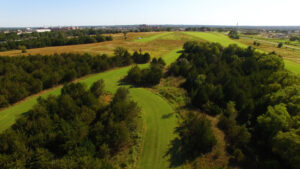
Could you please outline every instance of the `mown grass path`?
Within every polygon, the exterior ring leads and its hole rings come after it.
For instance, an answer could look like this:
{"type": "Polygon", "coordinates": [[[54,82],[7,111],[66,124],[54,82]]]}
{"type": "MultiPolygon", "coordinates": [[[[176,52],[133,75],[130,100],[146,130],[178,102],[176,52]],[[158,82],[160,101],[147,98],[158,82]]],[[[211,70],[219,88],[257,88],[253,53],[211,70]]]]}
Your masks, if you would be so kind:
{"type": "Polygon", "coordinates": [[[167,101],[163,99],[159,96],[154,94],[150,91],[145,89],[139,88],[134,88],[130,90],[133,99],[137,101],[139,105],[143,108],[143,112],[145,132],[143,138],[142,154],[138,163],[138,169],[165,169],[169,168],[169,156],[166,156],[171,139],[172,141],[175,137],[174,130],[177,125],[177,120],[173,110],[167,101]]]}

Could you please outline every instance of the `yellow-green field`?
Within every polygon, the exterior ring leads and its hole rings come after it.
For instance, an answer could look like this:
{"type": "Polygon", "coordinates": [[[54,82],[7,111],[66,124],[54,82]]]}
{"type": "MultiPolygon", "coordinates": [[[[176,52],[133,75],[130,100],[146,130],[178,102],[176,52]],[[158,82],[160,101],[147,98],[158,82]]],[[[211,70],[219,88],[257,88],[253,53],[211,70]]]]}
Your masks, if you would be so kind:
{"type": "MultiPolygon", "coordinates": [[[[180,32],[150,32],[148,33],[127,33],[127,38],[125,41],[123,34],[114,34],[112,35],[114,39],[113,41],[89,44],[74,45],[68,46],[49,47],[33,49],[28,49],[26,55],[34,55],[39,54],[46,55],[44,54],[64,53],[68,53],[72,52],[79,53],[104,54],[112,55],[115,48],[120,46],[121,47],[127,48],[130,52],[137,51],[140,49],[145,52],[149,52],[151,56],[158,57],[163,56],[167,54],[171,51],[175,49],[181,48],[186,40],[198,39],[184,34],[180,32]],[[138,37],[140,37],[143,39],[138,40],[138,37]]],[[[16,56],[25,55],[19,50],[14,50],[12,51],[0,52],[0,56],[16,56]]]]}

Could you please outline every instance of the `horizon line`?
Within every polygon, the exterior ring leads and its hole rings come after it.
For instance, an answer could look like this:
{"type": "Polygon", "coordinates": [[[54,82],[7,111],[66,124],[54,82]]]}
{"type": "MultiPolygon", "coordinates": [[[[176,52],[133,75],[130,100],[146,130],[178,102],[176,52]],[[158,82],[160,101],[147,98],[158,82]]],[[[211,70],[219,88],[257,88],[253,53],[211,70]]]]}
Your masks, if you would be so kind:
{"type": "MultiPolygon", "coordinates": [[[[211,25],[199,24],[113,24],[111,25],[57,25],[53,26],[53,25],[33,26],[0,26],[0,30],[2,28],[39,28],[43,27],[47,28],[58,27],[101,27],[108,26],[106,27],[124,26],[138,26],[142,25],[155,26],[205,26],[209,27],[209,26],[228,27],[235,27],[238,25],[219,25],[215,24],[211,25]]],[[[237,27],[300,27],[300,25],[240,25],[237,27]]]]}

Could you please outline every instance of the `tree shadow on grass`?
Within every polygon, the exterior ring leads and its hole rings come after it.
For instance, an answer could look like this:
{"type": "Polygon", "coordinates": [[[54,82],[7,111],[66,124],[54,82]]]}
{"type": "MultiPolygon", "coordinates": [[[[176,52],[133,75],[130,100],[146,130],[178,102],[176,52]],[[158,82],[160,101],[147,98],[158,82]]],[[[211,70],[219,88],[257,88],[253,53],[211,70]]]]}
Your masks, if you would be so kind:
{"type": "Polygon", "coordinates": [[[168,151],[166,152],[165,157],[168,157],[169,155],[170,166],[168,167],[172,168],[175,168],[181,166],[186,160],[183,150],[182,151],[181,140],[178,138],[174,138],[176,139],[172,140],[168,151]]]}
{"type": "MultiPolygon", "coordinates": [[[[211,149],[199,149],[199,145],[193,145],[195,144],[189,140],[191,140],[191,136],[187,137],[183,137],[185,138],[177,137],[171,141],[168,151],[165,153],[164,157],[169,157],[170,165],[169,167],[171,168],[175,168],[187,163],[193,161],[200,156],[201,156],[207,153],[211,152],[211,149]]],[[[182,132],[186,131],[186,128],[184,127],[177,127],[175,130],[176,135],[181,135],[182,132]]]]}
{"type": "Polygon", "coordinates": [[[170,114],[166,114],[162,115],[162,119],[166,119],[170,118],[175,114],[173,113],[168,113],[170,114]]]}
{"type": "MultiPolygon", "coordinates": [[[[193,161],[198,157],[192,154],[188,153],[187,149],[188,148],[183,145],[183,141],[179,138],[178,137],[174,139],[170,143],[168,151],[166,152],[165,157],[168,157],[169,155],[170,166],[168,167],[173,168],[175,168],[180,166],[190,161],[193,161]]],[[[177,129],[178,131],[178,128],[177,129]]]]}

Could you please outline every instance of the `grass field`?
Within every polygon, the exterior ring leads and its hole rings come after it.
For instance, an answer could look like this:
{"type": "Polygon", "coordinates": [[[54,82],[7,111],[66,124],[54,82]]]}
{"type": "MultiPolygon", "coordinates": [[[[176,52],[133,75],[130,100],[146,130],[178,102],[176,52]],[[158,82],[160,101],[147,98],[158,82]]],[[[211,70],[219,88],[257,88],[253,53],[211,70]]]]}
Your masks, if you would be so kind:
{"type": "MultiPolygon", "coordinates": [[[[172,50],[182,47],[185,41],[189,40],[190,36],[182,34],[184,33],[169,32],[151,32],[147,33],[128,33],[127,40],[124,40],[123,34],[113,34],[114,40],[112,41],[97,43],[76,45],[64,46],[53,47],[49,47],[33,49],[28,49],[26,55],[34,55],[39,54],[46,55],[44,54],[65,53],[80,53],[101,54],[105,53],[109,55],[113,54],[115,48],[120,46],[126,48],[131,52],[136,51],[142,49],[143,52],[149,52],[151,56],[157,57],[161,57],[166,55],[172,50]],[[137,40],[138,37],[146,37],[140,40],[137,40]]],[[[18,56],[25,55],[19,50],[11,50],[13,51],[0,52],[0,56],[18,56]]]]}

